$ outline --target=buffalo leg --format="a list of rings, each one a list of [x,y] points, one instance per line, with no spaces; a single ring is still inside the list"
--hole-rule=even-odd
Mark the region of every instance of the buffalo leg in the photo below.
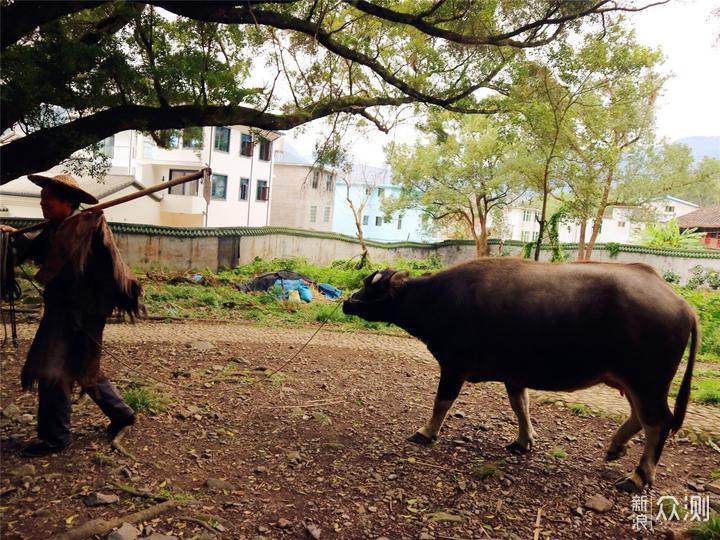
[[[529,401],[527,388],[517,386],[506,383],[506,388],[512,408],[518,420],[519,433],[516,440],[506,447],[507,450],[520,453],[529,452],[533,446],[535,433],[532,426],[529,413]]]
[[[632,409],[629,417],[617,430],[612,439],[605,458],[606,461],[614,461],[625,455],[627,451],[627,444],[634,435],[639,432],[642,426],[637,416],[634,406],[628,395],[628,400]]]
[[[432,416],[426,425],[419,429],[418,431],[408,438],[408,441],[419,444],[431,444],[437,439],[437,435],[443,423],[447,413],[458,396],[464,382],[464,378],[455,373],[451,373],[446,370],[442,370],[439,384],[434,404]]]
[[[643,454],[636,470],[628,476],[616,482],[616,487],[621,490],[632,492],[642,491],[646,485],[650,485],[654,482],[656,466],[660,457],[672,424],[672,414],[667,404],[667,396],[660,396],[648,400],[647,396],[644,400],[632,399],[636,406],[636,412],[645,434],[645,444]]]

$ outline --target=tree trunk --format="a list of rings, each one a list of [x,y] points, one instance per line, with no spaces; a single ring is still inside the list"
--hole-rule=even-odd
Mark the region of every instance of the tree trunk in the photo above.
[[[364,239],[362,228],[362,224],[360,220],[356,214],[355,216],[355,222],[357,230],[358,239],[360,243],[361,249],[361,257],[360,261],[356,267],[358,269],[364,268],[369,265],[370,260],[369,253],[367,246]]]
[[[613,171],[609,171],[605,187],[603,193],[593,224],[592,233],[585,252],[585,260],[590,260],[593,250],[596,241],[602,224],[602,218],[606,209],[610,191],[614,175],[613,176]]]
[[[541,212],[541,216],[539,222],[539,231],[535,251],[534,260],[539,262],[540,254],[540,250],[544,232],[546,211],[547,207],[548,191],[547,186],[549,175],[549,161],[545,166],[543,185],[544,186],[543,193],[543,199]]]
[[[577,256],[576,260],[581,261],[585,260],[585,239],[587,227],[587,220],[584,219],[581,221],[579,234]]]
[[[487,227],[487,220],[486,216],[478,219],[480,227],[480,235],[475,234],[476,249],[476,253],[478,258],[488,256],[488,246],[487,242],[488,238]]]

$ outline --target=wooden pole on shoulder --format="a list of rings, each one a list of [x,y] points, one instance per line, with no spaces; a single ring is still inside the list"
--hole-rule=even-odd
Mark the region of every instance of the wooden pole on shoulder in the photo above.
[[[176,185],[203,178],[209,178],[212,173],[210,168],[206,167],[197,172],[166,182],[161,183],[133,193],[87,208],[82,212],[97,212],[159,191],[170,188]],[[12,233],[14,235],[28,233],[42,228],[47,224],[47,220],[43,222],[19,229]]]

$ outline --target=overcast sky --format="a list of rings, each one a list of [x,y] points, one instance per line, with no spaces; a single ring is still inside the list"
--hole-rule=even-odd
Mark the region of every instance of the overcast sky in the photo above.
[[[669,4],[651,8],[643,12],[629,15],[629,22],[635,27],[639,43],[662,49],[665,59],[663,71],[673,76],[666,84],[663,95],[658,101],[657,124],[659,136],[674,140],[690,136],[720,136],[720,43],[716,43],[720,30],[720,17],[710,17],[713,9],[720,9],[720,0],[671,0]],[[363,140],[355,140],[353,145],[355,161],[378,165],[384,162],[382,147],[393,139],[410,142],[413,138],[412,128],[402,127],[387,135],[375,130]],[[287,133],[289,142],[304,154],[311,155],[318,130],[312,127],[303,134]]]

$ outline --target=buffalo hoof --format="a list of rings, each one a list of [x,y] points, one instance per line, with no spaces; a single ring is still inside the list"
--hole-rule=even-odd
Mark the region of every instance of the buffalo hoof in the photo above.
[[[527,448],[516,441],[514,441],[505,447],[508,452],[519,454],[524,454],[530,452],[532,448],[528,447]]]
[[[627,447],[623,447],[619,449],[609,449],[606,454],[605,461],[614,461],[626,455],[627,451]]]
[[[414,434],[407,438],[407,441],[417,444],[427,446],[431,445],[435,443],[437,439],[436,437],[431,438],[426,436],[419,432],[415,432]]]
[[[637,493],[642,492],[643,488],[639,486],[633,481],[631,477],[627,477],[619,480],[615,482],[615,486],[618,490],[630,493]]]

